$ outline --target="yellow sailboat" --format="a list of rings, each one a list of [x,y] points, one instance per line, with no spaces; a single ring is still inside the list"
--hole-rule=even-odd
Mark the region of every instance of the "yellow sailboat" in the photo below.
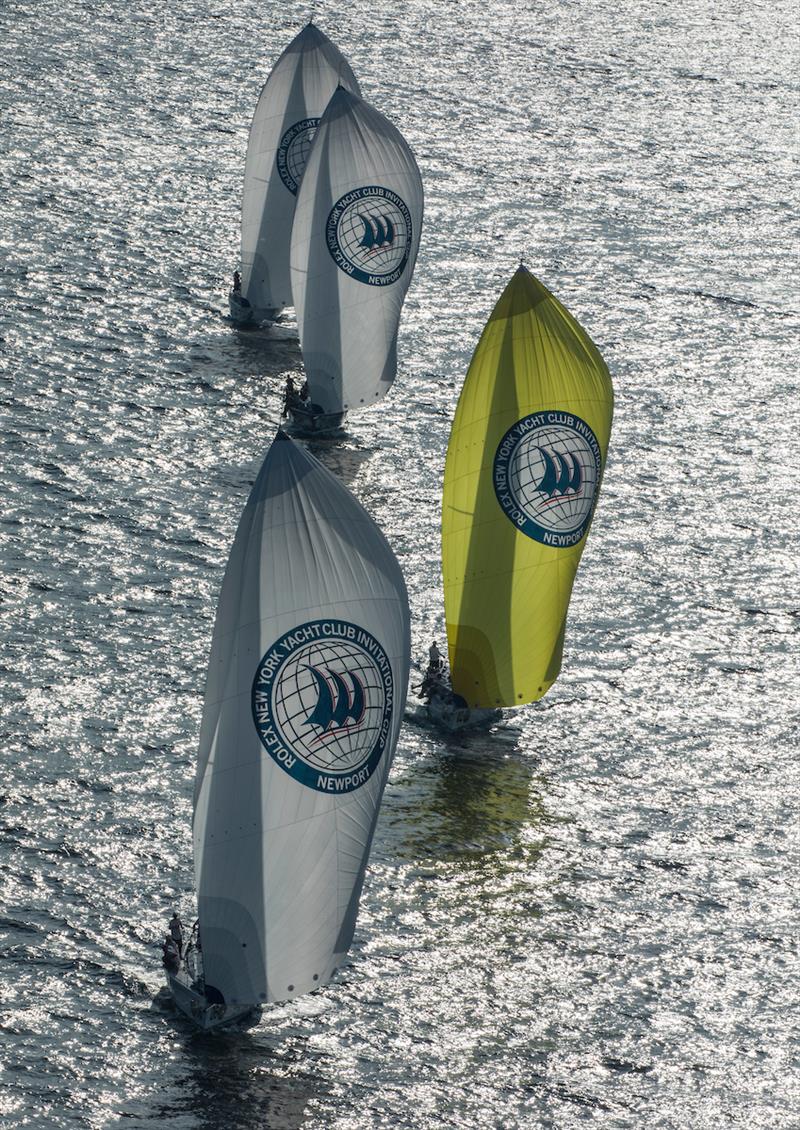
[[[560,303],[524,266],[520,266],[501,296],[479,340],[457,406],[448,447],[443,490],[442,547],[445,609],[452,692],[429,695],[428,710],[432,717],[451,728],[496,715],[498,708],[523,705],[543,697],[560,672],[567,613],[573,582],[597,502],[606,459],[613,409],[613,389],[608,369],[588,335]],[[427,690],[436,689],[435,671]]]

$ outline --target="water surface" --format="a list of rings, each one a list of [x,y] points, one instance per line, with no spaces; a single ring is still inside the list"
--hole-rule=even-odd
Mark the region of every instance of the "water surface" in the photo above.
[[[370,509],[400,556],[410,588],[417,655],[443,633],[437,515],[445,448],[455,399],[479,333],[520,255],[587,328],[615,375],[617,409],[605,486],[572,601],[562,677],[541,703],[518,711],[495,734],[446,739],[411,720],[404,729],[381,815],[350,963],[331,987],[272,1011],[257,1030],[211,1038],[196,1035],[160,1005],[159,939],[172,906],[192,914],[191,791],[205,669],[217,593],[238,517],[279,418],[284,377],[302,367],[292,319],[264,334],[238,334],[225,319],[227,282],[236,264],[241,183],[249,119],[270,65],[309,15],[304,5],[6,0],[0,19],[6,50],[0,85],[2,480],[0,659],[4,673],[0,866],[2,878],[2,1114],[8,1127],[360,1128],[792,1127],[798,1110],[797,807],[798,571],[793,453],[797,445],[797,274],[787,252],[797,236],[797,46],[790,4],[594,3],[318,4],[317,20],[348,56],[368,98],[398,124],[416,151],[427,191],[422,249],[403,318],[398,383],[381,407],[353,416],[344,442],[312,447]]]

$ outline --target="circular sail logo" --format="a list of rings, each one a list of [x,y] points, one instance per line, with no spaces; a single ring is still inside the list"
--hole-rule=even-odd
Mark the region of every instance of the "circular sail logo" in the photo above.
[[[391,285],[399,279],[409,259],[412,239],[412,222],[410,212],[402,198],[390,189],[378,186],[366,186],[347,193],[337,201],[329,214],[326,226],[326,241],[330,253],[339,268],[352,277],[365,284],[377,286]]]
[[[344,620],[316,620],[298,626],[282,635],[260,660],[252,688],[252,707],[255,726],[265,750],[278,765],[303,785],[328,793],[346,793],[361,787],[378,767],[387,744],[393,708],[393,678],[390,662],[381,644],[367,630]]]
[[[276,156],[278,172],[283,183],[292,194],[296,195],[307,163],[315,133],[320,120],[317,116],[300,120],[286,130],[281,139]]]
[[[517,528],[529,537],[548,546],[571,547],[579,542],[588,529],[601,476],[602,458],[599,444],[590,426],[578,416],[565,411],[547,411],[528,415],[520,420],[507,431],[496,450],[493,468],[494,489],[500,506]]]

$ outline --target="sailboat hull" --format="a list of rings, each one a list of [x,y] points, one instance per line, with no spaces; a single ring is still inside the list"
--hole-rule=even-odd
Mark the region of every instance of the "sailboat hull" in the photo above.
[[[256,325],[264,321],[275,321],[283,308],[255,309],[249,300],[237,292],[229,291],[229,310],[231,318],[237,326]]]
[[[167,982],[177,1008],[202,1031],[212,1031],[242,1020],[251,1015],[255,1017],[260,1016],[260,1008],[256,1006],[228,1006],[221,1004],[209,1004],[205,997],[192,988],[189,976],[181,969],[177,974],[167,971]]]
[[[502,712],[498,709],[472,709],[465,705],[460,696],[450,695],[433,695],[426,705],[427,715],[432,722],[449,732],[454,732],[464,729],[489,726],[501,720]]]
[[[293,433],[301,436],[326,434],[336,432],[342,428],[347,415],[346,411],[334,412],[317,412],[296,406],[288,409],[289,422]]]

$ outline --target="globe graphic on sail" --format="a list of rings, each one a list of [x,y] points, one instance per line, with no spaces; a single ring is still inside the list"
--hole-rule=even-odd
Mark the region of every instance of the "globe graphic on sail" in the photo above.
[[[376,277],[390,276],[404,265],[408,257],[411,236],[409,211],[383,196],[365,196],[349,204],[341,214],[336,229],[336,241],[343,256],[361,275]]]
[[[370,756],[378,740],[385,714],[386,702],[382,678],[375,662],[362,647],[349,641],[311,642],[294,652],[280,671],[272,690],[272,715],[281,734],[294,753],[315,769],[325,772],[343,772],[359,768]]]
[[[319,118],[310,118],[296,123],[285,132],[281,140],[278,151],[278,170],[283,182],[290,192],[296,195],[306,167],[319,121]]]
[[[316,130],[314,126],[298,134],[292,141],[288,148],[286,158],[287,170],[295,185],[295,191],[301,180],[307,163]]]
[[[597,485],[597,471],[595,458],[587,441],[572,428],[546,425],[524,435],[516,445],[509,459],[508,474],[508,487],[517,505],[526,516],[544,529],[556,533],[569,533],[580,528],[590,514]]]

